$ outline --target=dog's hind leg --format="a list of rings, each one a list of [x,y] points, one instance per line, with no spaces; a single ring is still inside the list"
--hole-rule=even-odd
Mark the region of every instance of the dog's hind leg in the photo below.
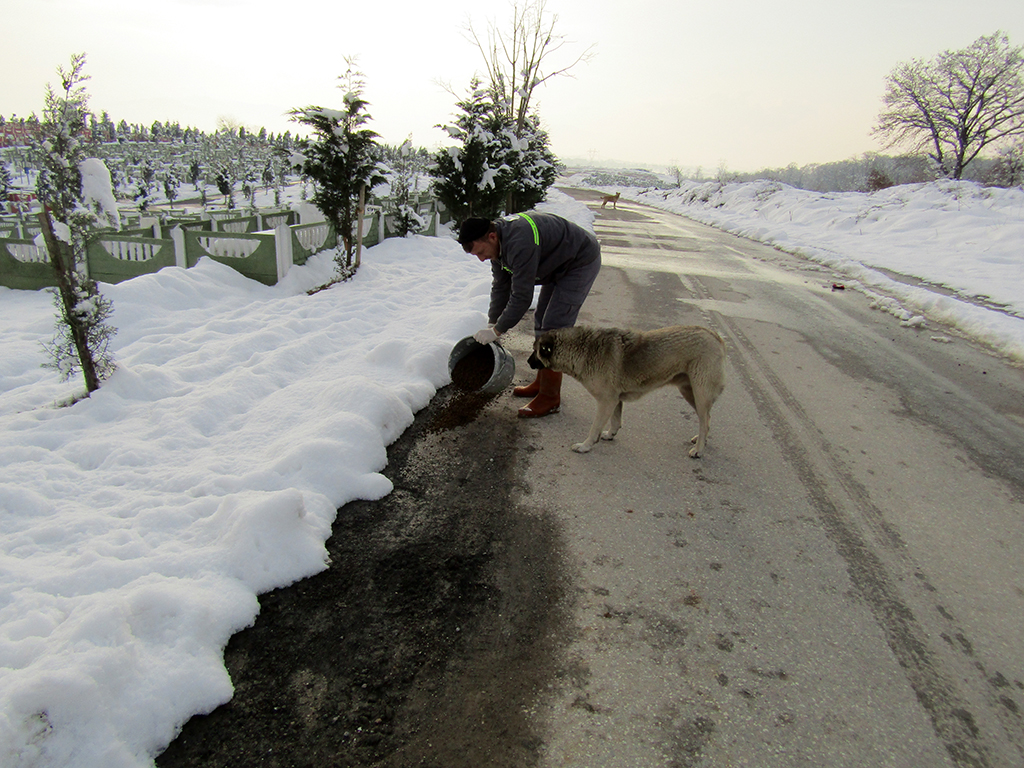
[[[676,377],[672,382],[675,383],[684,399],[696,410],[697,407],[694,398],[694,394],[689,377],[684,374]]]
[[[699,423],[698,433],[690,441],[695,445],[688,453],[693,458],[699,458],[704,448],[710,426],[710,413],[716,397],[709,392],[706,383],[706,378],[699,370],[694,378],[686,374],[678,375],[673,381],[686,401],[693,407],[698,417]]]
[[[579,453],[585,453],[590,451],[593,445],[597,443],[600,437],[602,429],[612,415],[616,408],[617,400],[607,400],[597,399],[597,411],[590,432],[587,437],[583,442],[572,445],[572,450]]]
[[[613,440],[621,427],[622,421],[622,416],[623,402],[619,400],[611,416],[609,429],[601,433],[601,439],[607,441]]]
[[[695,446],[689,450],[689,455],[692,458],[699,458],[703,452],[710,426],[710,417],[711,407],[713,403],[710,399],[697,395],[695,398],[695,410],[697,413],[699,421],[699,427],[698,434],[690,440]]]

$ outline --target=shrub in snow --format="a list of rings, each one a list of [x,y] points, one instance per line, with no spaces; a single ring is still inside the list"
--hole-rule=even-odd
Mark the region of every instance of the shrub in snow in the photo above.
[[[1024,185],[1024,138],[1011,145],[1001,149],[996,163],[990,174],[990,181],[998,186],[1011,187]]]
[[[874,192],[889,188],[893,186],[892,180],[881,170],[877,168],[872,168],[868,173],[866,183],[867,192]]]

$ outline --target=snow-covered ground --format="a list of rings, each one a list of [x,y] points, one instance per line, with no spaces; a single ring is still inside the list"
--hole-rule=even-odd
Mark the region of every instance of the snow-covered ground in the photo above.
[[[211,710],[232,695],[221,652],[230,635],[255,620],[257,594],[323,570],[326,540],[337,508],[353,498],[376,499],[389,493],[385,449],[448,380],[447,356],[453,343],[483,326],[490,272],[450,239],[413,237],[372,247],[354,279],[310,296],[304,292],[331,275],[330,254],[320,254],[274,287],[262,286],[209,259],[188,270],[173,268],[102,289],[114,304],[116,373],[98,392],[68,408],[58,406],[83,389],[77,381],[63,385],[43,364],[54,321],[50,295],[0,288],[0,558],[0,764],[6,768],[115,768],[149,765],[190,715]],[[694,185],[669,193],[622,189],[624,194],[782,247],[829,265],[851,285],[897,297],[876,302],[908,323],[911,334],[938,318],[1024,361],[1024,192],[945,184],[901,187],[872,195],[820,195],[762,183],[728,186]],[[884,268],[1006,305],[1004,312],[886,277]],[[544,207],[589,227],[595,216],[585,207],[554,191]]]
[[[643,202],[782,249],[822,264],[844,277],[847,288],[858,288],[873,297],[875,307],[896,315],[904,324],[926,329],[929,321],[950,326],[1018,362],[1024,362],[1024,190],[1018,189],[986,188],[972,182],[943,181],[894,187],[874,193],[819,193],[796,189],[771,180],[744,183],[684,182],[678,190],[600,187],[610,193],[621,192],[623,198]],[[585,172],[566,180],[568,185],[587,186]]]

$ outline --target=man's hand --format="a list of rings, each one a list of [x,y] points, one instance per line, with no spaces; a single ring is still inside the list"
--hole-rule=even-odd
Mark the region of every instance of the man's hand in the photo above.
[[[488,327],[475,333],[473,337],[479,344],[488,344],[497,340],[499,334],[495,331],[493,327]]]

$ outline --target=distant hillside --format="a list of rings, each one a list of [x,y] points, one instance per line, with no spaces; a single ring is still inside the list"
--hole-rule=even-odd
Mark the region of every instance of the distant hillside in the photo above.
[[[574,182],[581,185],[599,187],[614,186],[648,188],[667,189],[675,188],[677,184],[675,180],[663,174],[658,174],[648,170],[639,169],[591,168],[566,167],[562,176],[573,177]]]

